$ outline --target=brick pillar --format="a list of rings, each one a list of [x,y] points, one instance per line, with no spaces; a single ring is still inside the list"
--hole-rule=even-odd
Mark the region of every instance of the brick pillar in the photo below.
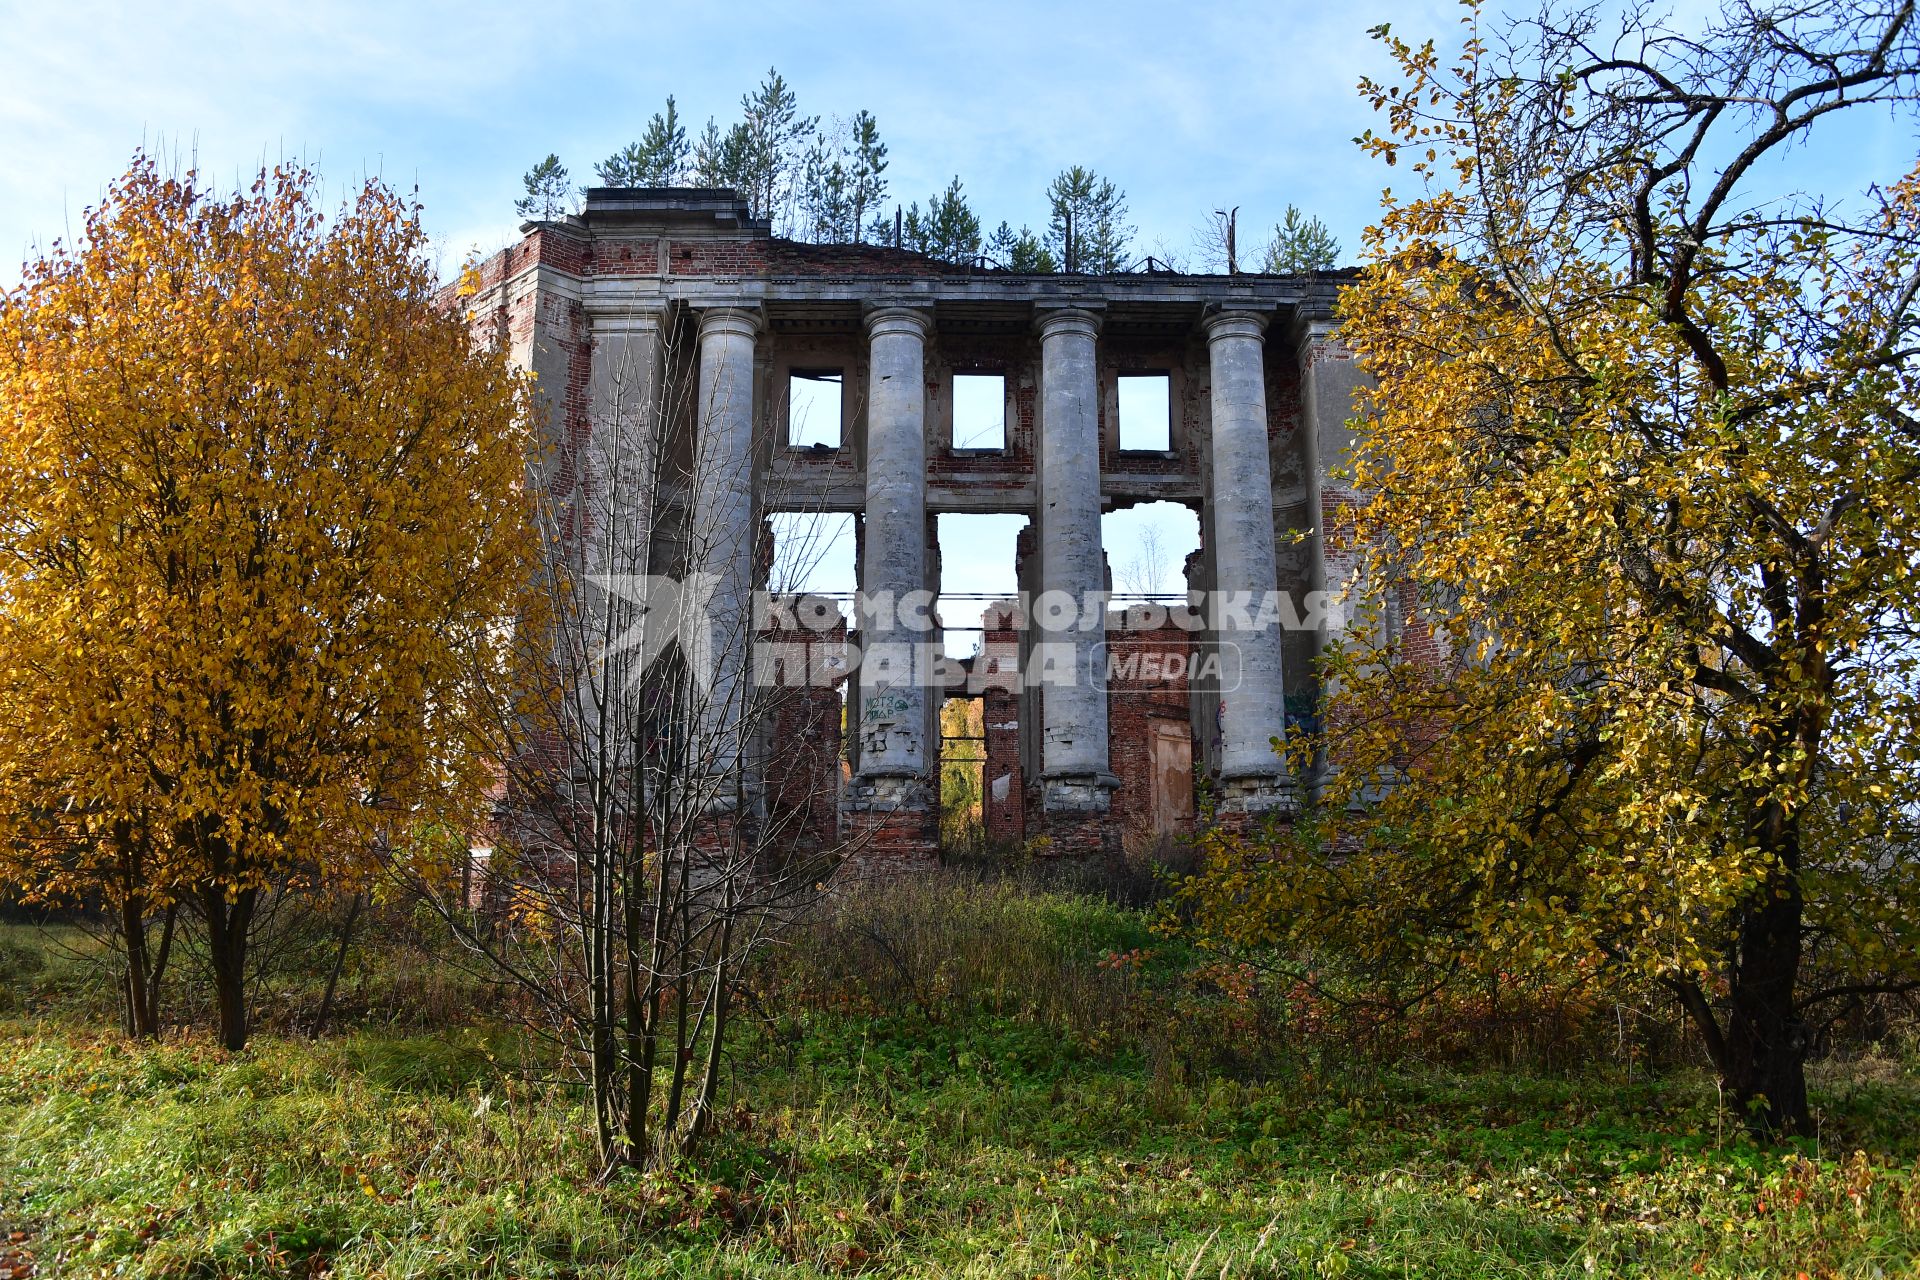
[[[1167,834],[1189,832],[1194,811],[1191,766],[1179,794],[1156,796],[1155,741],[1162,733],[1175,735],[1192,747],[1189,680],[1192,650],[1190,633],[1170,619],[1166,607],[1147,603],[1110,614],[1109,649],[1112,656],[1109,695],[1113,771],[1122,782],[1113,795],[1111,817],[1124,834],[1138,838],[1155,835],[1156,820],[1164,822]],[[1156,801],[1164,801],[1170,812],[1156,812]]]
[[[1338,642],[1345,615],[1363,606],[1359,576],[1362,563],[1354,516],[1366,497],[1342,477],[1351,460],[1355,437],[1348,424],[1353,412],[1353,394],[1367,376],[1357,358],[1332,336],[1335,325],[1329,316],[1303,317],[1296,332],[1296,350],[1302,395],[1301,421],[1308,486],[1309,516],[1313,523],[1309,586],[1328,601],[1345,594],[1343,604],[1329,604],[1312,640],[1316,655]],[[1323,701],[1333,690],[1316,688],[1316,698]],[[1309,784],[1317,792],[1324,780],[1316,775]],[[1315,772],[1322,773],[1328,766],[1322,761]]]
[[[842,753],[842,702],[840,689],[847,667],[847,626],[839,605],[827,597],[799,596],[775,599],[769,625],[760,632],[755,657],[754,687],[766,701],[759,728],[765,765],[764,805],[769,857],[818,854],[837,845]]]
[[[617,306],[586,307],[591,335],[587,431],[576,458],[579,543],[577,566],[587,612],[580,621],[593,645],[606,646],[605,656],[582,667],[577,691],[585,750],[599,758],[602,731],[621,756],[640,735],[642,675],[659,648],[648,644],[621,646],[616,641],[640,626],[649,593],[644,579],[652,572],[651,551],[657,514],[650,501],[656,457],[660,360],[659,313],[624,302]],[[607,757],[605,767],[621,769],[619,759]]]
[[[1018,845],[1025,840],[1025,779],[1020,759],[1021,701],[1019,616],[1016,602],[997,602],[982,613],[983,644],[975,660],[970,685],[981,693],[986,756],[983,824],[988,841],[1000,845]]]

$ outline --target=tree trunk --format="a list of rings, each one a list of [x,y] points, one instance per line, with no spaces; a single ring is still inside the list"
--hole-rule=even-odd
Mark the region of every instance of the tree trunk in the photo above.
[[[615,1050],[615,1015],[612,998],[612,967],[610,921],[612,886],[610,882],[609,831],[604,812],[597,816],[590,864],[588,869],[585,965],[588,987],[590,1038],[590,1063],[598,1151],[605,1168],[618,1160],[617,1091],[620,1087]]]
[[[339,979],[343,970],[353,930],[363,903],[363,895],[356,893],[352,900],[321,1002],[309,1032],[309,1039],[318,1039],[331,1013]]]
[[[157,1031],[159,988],[167,967],[174,938],[180,903],[176,900],[168,903],[165,911],[159,948],[153,956],[149,966],[147,986],[147,1004],[153,1015]]]
[[[627,960],[627,1031],[626,1148],[629,1160],[637,1167],[646,1167],[653,1159],[651,1132],[654,1080],[660,1045],[660,1028],[665,991],[659,974],[664,914],[657,898],[650,913],[651,930],[646,936],[647,958],[644,964],[640,957],[641,936],[630,933]],[[630,907],[630,919],[637,919],[639,911]],[[632,877],[636,886],[643,882],[639,874]]]
[[[1799,819],[1770,795],[1756,803],[1749,833],[1753,845],[1772,856],[1776,867],[1738,914],[1738,933],[1730,977],[1722,1062],[1718,1063],[1723,1084],[1748,1127],[1760,1137],[1785,1137],[1807,1132],[1810,1119],[1804,1069],[1810,1038],[1798,1015],[1796,998],[1801,960],[1804,904],[1798,873],[1800,860]]]
[[[695,1104],[682,1146],[683,1154],[691,1155],[706,1133],[716,1104],[727,1026],[733,922],[733,881],[730,875],[725,882],[723,909],[726,913],[720,931],[709,998],[712,1020],[708,1050]]]
[[[121,905],[121,936],[127,945],[127,971],[121,975],[121,994],[127,1001],[127,1034],[139,1040],[152,1040],[157,1031],[154,1009],[146,999],[146,921],[140,917],[140,907],[130,900]]]
[[[1766,896],[1749,909],[1742,920],[1738,958],[1731,983],[1725,1041],[1724,1084],[1749,1127],[1763,1136],[1791,1136],[1808,1131],[1810,1118],[1804,1068],[1811,1038],[1797,1014],[1795,995],[1801,956],[1802,902],[1797,875],[1767,885]]]
[[[125,1030],[133,1038],[150,1039],[158,1035],[160,1028],[158,1007],[159,989],[169,958],[178,906],[171,902],[165,909],[158,950],[151,946],[145,897],[134,895],[122,902],[119,926],[126,958],[121,982]]]
[[[172,927],[173,909],[169,906],[160,954],[156,960],[149,945],[148,916],[151,904],[147,889],[146,842],[132,823],[124,820],[115,824],[112,843],[119,860],[121,898],[118,925],[125,960],[122,984],[125,1030],[132,1038],[147,1039],[158,1034],[157,994],[160,970],[164,968]]]
[[[157,1035],[158,1022],[152,999],[155,987],[151,977],[152,968],[147,945],[146,903],[142,895],[128,894],[121,904],[120,928],[125,956],[122,990],[125,1013],[125,1030],[134,1038],[147,1039]]]
[[[249,1031],[245,976],[250,927],[258,890],[247,888],[229,895],[223,886],[210,882],[202,886],[202,903],[207,920],[209,953],[222,1046],[237,1053],[245,1047]]]

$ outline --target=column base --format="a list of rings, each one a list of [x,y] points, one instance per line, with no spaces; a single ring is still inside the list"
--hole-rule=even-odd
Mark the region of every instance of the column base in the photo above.
[[[1050,819],[1056,815],[1106,814],[1110,809],[1111,793],[1120,786],[1120,778],[1110,773],[1044,773],[1042,780],[1042,813]]]
[[[1041,819],[1045,843],[1036,850],[1046,859],[1083,861],[1116,858],[1120,851],[1118,824],[1110,816],[1111,794],[1119,785],[1119,779],[1108,772],[1045,775],[1041,785]]]
[[[1223,814],[1231,813],[1252,816],[1292,816],[1299,811],[1299,797],[1294,779],[1286,774],[1263,771],[1221,776],[1218,811]]]
[[[927,782],[918,776],[856,776],[850,783],[841,804],[841,831],[844,854],[835,878],[841,881],[930,870],[939,864],[938,819]]]

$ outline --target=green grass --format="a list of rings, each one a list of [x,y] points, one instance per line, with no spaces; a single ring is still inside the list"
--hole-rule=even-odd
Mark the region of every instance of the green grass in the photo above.
[[[1105,1013],[1078,1024],[1049,996],[909,959],[876,978],[940,991],[885,1015],[816,998],[741,1041],[722,1130],[702,1168],[596,1186],[577,1092],[507,1066],[509,1038],[481,1026],[406,1037],[363,1030],[316,1044],[270,1036],[231,1059],[197,1036],[137,1048],[100,1029],[44,1016],[0,1024],[0,1227],[30,1231],[44,1274],[434,1276],[1301,1276],[1920,1276],[1920,1080],[1884,1061],[1821,1072],[1821,1138],[1785,1150],[1756,1149],[1718,1109],[1712,1083],[1695,1074],[1545,1076],[1421,1067],[1278,1068],[1259,1083],[1170,1076]],[[1098,952],[1139,942],[1125,913],[1056,898],[1038,901],[1010,947],[1034,963],[1091,964]],[[1018,907],[985,899],[948,913],[975,920]]]

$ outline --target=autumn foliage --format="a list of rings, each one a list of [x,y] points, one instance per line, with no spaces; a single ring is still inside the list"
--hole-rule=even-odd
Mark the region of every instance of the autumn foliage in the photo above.
[[[1912,989],[1920,974],[1920,723],[1914,626],[1920,622],[1920,371],[1912,353],[1920,322],[1920,175],[1893,173],[1843,206],[1792,193],[1780,156],[1839,111],[1911,114],[1920,56],[1910,4],[1779,14],[1739,8],[1691,37],[1635,7],[1609,32],[1596,15],[1553,11],[1510,25],[1472,13],[1458,57],[1378,31],[1401,71],[1395,83],[1363,85],[1386,124],[1361,142],[1411,180],[1367,234],[1368,269],[1342,300],[1343,335],[1373,373],[1355,479],[1376,497],[1358,517],[1368,561],[1353,598],[1363,624],[1331,659],[1330,762],[1321,820],[1276,847],[1225,843],[1193,895],[1206,928],[1221,940],[1333,947],[1413,991],[1452,972],[1509,968],[1657,986],[1686,1011],[1730,1091],[1761,1128],[1792,1131],[1808,1123],[1802,1065],[1823,1027],[1866,993]],[[1428,630],[1448,656],[1440,668],[1408,660],[1404,638]]]
[[[474,348],[464,318],[438,310],[417,209],[373,182],[330,220],[319,213],[313,174],[283,167],[223,200],[141,155],[91,211],[77,244],[56,243],[0,301],[0,881],[33,900],[102,900],[123,911],[130,954],[146,916],[185,901],[205,927],[226,1043],[245,1041],[244,952],[256,902],[278,883],[351,883],[372,867],[378,846],[424,824],[470,821],[487,783],[483,758],[468,749],[462,689],[513,610],[529,547],[520,494],[525,452],[523,386],[499,353]]]

